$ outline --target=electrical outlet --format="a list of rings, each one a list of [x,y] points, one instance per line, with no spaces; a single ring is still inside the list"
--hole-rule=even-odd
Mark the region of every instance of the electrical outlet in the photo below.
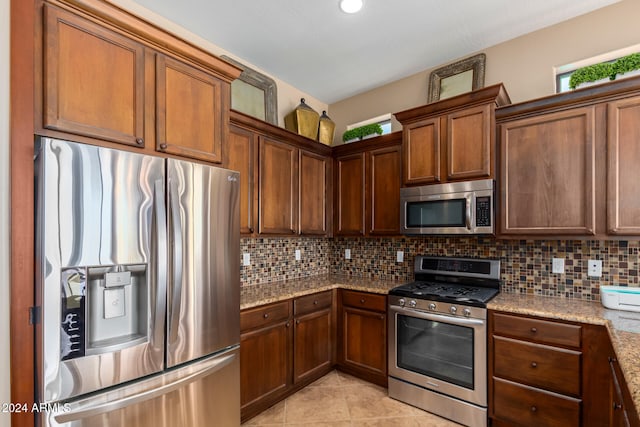
[[[552,273],[559,274],[563,274],[565,271],[565,263],[563,258],[553,258],[552,261]]]
[[[601,277],[602,275],[602,260],[590,260],[592,259],[588,260],[588,276],[593,277]]]
[[[250,266],[250,253],[243,253],[243,266]]]
[[[345,259],[351,259],[351,250],[349,249],[345,249]]]
[[[298,249],[296,249],[295,252],[295,259],[296,261],[300,261],[301,259],[301,251]]]
[[[404,252],[402,251],[397,251],[397,261],[398,263],[402,263],[404,260]]]

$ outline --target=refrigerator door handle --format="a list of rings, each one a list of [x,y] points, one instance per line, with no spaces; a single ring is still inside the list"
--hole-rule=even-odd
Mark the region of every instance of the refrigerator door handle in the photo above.
[[[164,187],[162,179],[154,181],[154,193],[155,199],[154,203],[155,223],[157,243],[156,253],[157,259],[155,260],[156,266],[157,283],[155,313],[155,322],[153,334],[154,341],[157,345],[164,346],[164,329],[163,324],[166,307],[167,274],[166,263],[168,257],[167,224]]]
[[[171,212],[171,217],[173,244],[173,273],[172,294],[170,302],[170,309],[171,309],[168,328],[170,342],[175,342],[177,337],[182,294],[183,256],[183,241],[179,201],[179,193],[175,183],[170,181],[169,184],[169,200]]]
[[[216,360],[215,362],[185,377],[159,387],[119,399],[100,404],[94,406],[90,406],[73,411],[60,413],[53,416],[56,422],[62,424],[80,420],[105,413],[125,408],[169,393],[216,372],[228,365],[237,357],[238,353],[233,353]]]

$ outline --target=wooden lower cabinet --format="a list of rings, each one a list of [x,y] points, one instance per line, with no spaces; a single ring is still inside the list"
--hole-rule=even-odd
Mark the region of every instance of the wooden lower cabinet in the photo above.
[[[341,370],[380,385],[387,387],[387,336],[386,295],[382,295],[346,290],[339,290],[338,323],[338,366]]]
[[[241,311],[241,340],[240,344],[241,366],[241,417],[243,422],[249,419],[330,371],[334,366],[333,349],[334,336],[333,291],[326,291]]]

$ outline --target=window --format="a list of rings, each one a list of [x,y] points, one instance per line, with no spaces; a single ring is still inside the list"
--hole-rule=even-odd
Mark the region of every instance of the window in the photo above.
[[[381,125],[383,131],[383,135],[391,133],[391,113],[386,114],[369,119],[356,123],[347,126],[347,130],[349,130],[370,124],[377,123]]]
[[[574,71],[582,67],[604,62],[613,62],[621,57],[640,51],[640,43],[629,47],[609,52],[569,64],[561,66],[555,67],[555,92],[560,93],[567,92],[571,90],[569,87],[569,80]]]

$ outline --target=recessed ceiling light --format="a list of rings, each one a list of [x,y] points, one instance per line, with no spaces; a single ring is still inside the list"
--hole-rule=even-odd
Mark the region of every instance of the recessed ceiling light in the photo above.
[[[360,11],[363,6],[363,0],[340,0],[339,4],[342,11],[346,13],[352,14],[357,12]]]

